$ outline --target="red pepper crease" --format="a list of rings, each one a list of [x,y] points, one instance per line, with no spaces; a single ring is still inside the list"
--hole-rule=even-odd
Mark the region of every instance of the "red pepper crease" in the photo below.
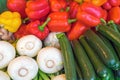
[[[38,20],[33,21],[28,24],[27,27],[28,28],[26,28],[29,33],[34,35],[38,37],[39,39],[44,40],[47,36],[49,34],[49,30],[46,25],[49,21],[51,19],[48,18],[41,26],[41,22]]]
[[[63,10],[66,9],[67,4],[66,0],[49,0],[50,4],[51,11],[54,12],[59,11],[63,9]]]
[[[29,34],[26,30],[26,24],[22,24],[18,30],[14,33],[14,37],[17,39],[18,39],[24,36]]]
[[[77,2],[73,1],[70,3],[70,8],[69,15],[70,13],[70,18],[76,18],[76,15],[78,11],[79,5]]]
[[[27,1],[26,9],[25,10],[27,15],[30,19],[35,20],[40,19],[44,17],[49,13],[50,9],[50,8],[49,4],[47,0],[31,0]]]
[[[100,22],[100,18],[104,18],[105,16],[106,15],[102,15],[105,13],[103,9],[101,7],[93,5],[94,4],[88,3],[84,2],[86,3],[84,3],[80,5],[76,16],[78,20],[85,24],[86,26],[93,27],[97,26]]]
[[[66,32],[70,30],[71,26],[71,22],[75,22],[76,20],[77,19],[69,20],[69,17],[68,12],[52,12],[54,13],[50,13],[48,17],[51,19],[48,23],[48,27],[50,31],[57,32]]]
[[[26,2],[26,1],[27,0],[7,0],[7,8],[11,11],[19,12],[22,18],[28,17],[27,16],[25,12]]]
[[[82,34],[83,36],[83,33],[89,28],[80,22],[78,21],[74,23],[71,29],[67,34],[69,40],[71,40],[78,39]]]

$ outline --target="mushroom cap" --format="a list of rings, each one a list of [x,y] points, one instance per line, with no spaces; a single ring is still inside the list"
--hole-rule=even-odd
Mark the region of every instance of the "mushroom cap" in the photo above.
[[[17,41],[16,48],[18,52],[18,54],[23,56],[24,54],[24,56],[35,57],[40,49],[42,48],[42,41],[40,39],[33,35],[27,35],[22,37]]]
[[[38,70],[38,66],[36,61],[32,58],[27,56],[20,56],[12,60],[8,66],[8,67],[7,71],[10,76],[13,80],[30,80],[34,78],[37,74]]]
[[[6,73],[2,71],[0,71],[0,80],[10,80],[10,78],[7,73]]]
[[[41,49],[38,53],[37,59],[38,65],[40,69],[41,70],[46,73],[55,73],[59,71],[63,68],[63,60],[62,55],[60,50],[54,47],[45,47]]]
[[[10,61],[15,58],[16,53],[15,48],[13,45],[6,41],[0,41],[0,69],[7,67]]]

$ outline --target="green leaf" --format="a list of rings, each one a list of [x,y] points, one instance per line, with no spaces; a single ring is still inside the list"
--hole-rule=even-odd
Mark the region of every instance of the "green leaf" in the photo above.
[[[8,10],[7,7],[7,0],[0,0],[0,13],[2,13],[4,11]]]

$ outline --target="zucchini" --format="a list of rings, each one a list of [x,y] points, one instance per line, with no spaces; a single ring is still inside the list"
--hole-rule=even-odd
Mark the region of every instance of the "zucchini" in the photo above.
[[[108,47],[103,41],[96,33],[91,30],[87,30],[85,33],[85,38],[86,36],[87,40],[92,48],[98,53],[98,55],[102,61],[103,61],[105,65],[114,70],[120,69],[120,64],[119,59],[115,56],[114,55],[116,54],[112,53],[112,52]]]
[[[85,51],[81,45],[78,40],[73,40],[72,42],[72,46],[74,53],[76,59],[81,70],[83,78],[83,80],[96,80],[97,79],[96,74],[92,65],[88,57],[89,56],[87,56]]]
[[[75,64],[77,73],[78,79],[79,80],[83,80],[83,79],[80,68],[79,67],[77,63],[76,62],[76,66]]]
[[[117,32],[111,28],[106,27],[108,26],[103,25],[99,25],[96,29],[96,30],[106,37],[115,44],[120,47],[120,33]]]
[[[77,80],[77,78],[75,64],[73,53],[71,45],[67,37],[66,37],[65,33],[59,33],[61,34],[57,34],[57,37],[59,41],[61,50],[62,51],[64,66],[66,76],[66,80]]]
[[[97,74],[101,79],[106,80],[114,80],[114,76],[111,70],[112,69],[110,69],[103,64],[103,61],[102,63],[98,56],[94,51],[89,45],[84,36],[81,36],[79,39],[79,40],[86,52],[91,62],[94,67]]]
[[[115,57],[115,58],[119,59],[117,55],[116,50],[114,49],[117,45],[111,43],[111,41],[110,41],[104,36],[99,33],[96,34],[102,39],[102,41],[106,44],[104,45],[108,45],[107,46],[111,51]]]
[[[115,70],[115,76],[116,80],[120,80],[120,70]]]

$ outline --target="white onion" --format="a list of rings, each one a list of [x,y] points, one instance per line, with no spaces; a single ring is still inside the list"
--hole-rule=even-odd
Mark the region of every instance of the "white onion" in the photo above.
[[[56,36],[56,34],[61,33],[59,32],[50,32],[48,36],[45,38],[44,43],[45,46],[50,46],[58,48],[60,48],[60,45],[58,40]]]
[[[30,57],[26,56],[20,56],[11,61],[9,65],[8,64],[8,68],[7,71],[10,76],[13,80],[30,80],[34,78],[37,74],[38,70],[38,66],[36,61]]]
[[[61,74],[56,76],[51,80],[66,80],[65,74]]]
[[[11,60],[15,58],[15,56],[16,52],[14,47],[13,46],[13,45],[8,42],[4,41],[0,41],[0,69],[2,69],[6,67],[7,67],[7,66]]]
[[[63,67],[63,60],[62,55],[60,50],[54,47],[45,47],[41,49],[38,54],[37,59],[38,64],[40,69],[41,70],[46,73],[54,73],[60,71]]]
[[[0,71],[0,80],[10,80],[10,78],[8,74],[2,71]]]
[[[16,45],[16,48],[18,52],[18,54],[23,55],[25,55],[31,57],[35,57],[40,49],[42,48],[42,41],[40,39],[33,35],[27,35],[19,39]]]

